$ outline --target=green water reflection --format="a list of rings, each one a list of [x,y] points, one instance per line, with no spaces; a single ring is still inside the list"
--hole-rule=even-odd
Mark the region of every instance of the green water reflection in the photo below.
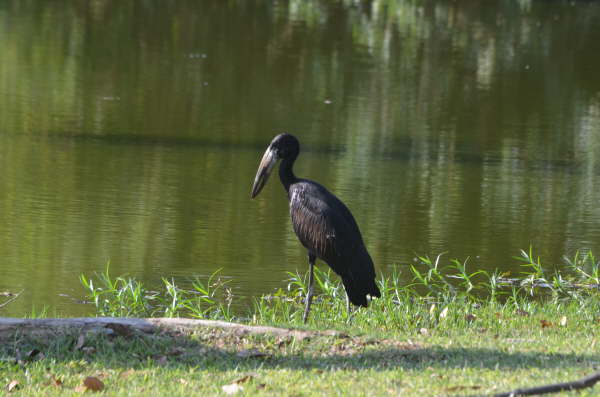
[[[153,284],[167,276],[183,282],[194,275],[207,275],[222,267],[243,307],[253,297],[283,286],[287,271],[306,269],[306,256],[291,229],[284,192],[275,178],[256,201],[248,199],[257,163],[271,137],[284,130],[298,135],[304,148],[296,168],[299,175],[316,179],[338,194],[352,209],[380,272],[411,262],[414,255],[448,252],[447,257],[470,258],[471,267],[517,269],[512,256],[532,244],[546,262],[560,264],[562,256],[581,248],[600,249],[599,181],[600,169],[600,5],[595,2],[529,1],[461,2],[427,1],[138,1],[42,2],[33,0],[0,2],[0,273],[0,290],[25,291],[19,299],[0,311],[0,315],[24,315],[45,305],[60,314],[82,315],[91,309],[73,301],[83,295],[77,276],[103,270],[108,259],[115,274],[127,273]]]

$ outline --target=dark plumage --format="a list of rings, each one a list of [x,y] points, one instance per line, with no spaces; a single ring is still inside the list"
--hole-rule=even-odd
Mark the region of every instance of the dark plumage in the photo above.
[[[313,286],[313,267],[316,256],[326,262],[342,279],[349,301],[356,306],[368,306],[367,295],[380,297],[380,292],[375,282],[375,273],[372,260],[365,246],[357,224],[348,208],[334,195],[321,185],[313,181],[295,177],[292,167],[299,153],[299,141],[291,134],[280,134],[274,138],[264,154],[256,176],[252,192],[253,199],[264,186],[272,168],[278,159],[282,159],[279,171],[280,179],[288,195],[291,217],[295,233],[308,252],[310,269],[309,286],[304,317],[305,322],[309,312]]]

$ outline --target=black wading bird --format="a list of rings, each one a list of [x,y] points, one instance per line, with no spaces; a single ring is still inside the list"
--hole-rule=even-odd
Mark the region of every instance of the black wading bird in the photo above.
[[[300,241],[308,251],[309,272],[309,284],[303,321],[307,320],[312,299],[314,278],[313,271],[315,261],[317,257],[326,262],[342,279],[348,299],[348,311],[350,302],[355,305],[364,307],[368,306],[367,295],[380,298],[380,292],[375,282],[375,273],[372,260],[364,244],[357,224],[348,208],[334,195],[321,185],[313,181],[295,177],[292,167],[300,151],[298,139],[292,135],[284,133],[276,136],[265,151],[256,175],[251,194],[252,198],[256,197],[265,185],[272,169],[277,161],[282,160],[279,169],[279,176],[288,196],[291,218],[294,230]]]

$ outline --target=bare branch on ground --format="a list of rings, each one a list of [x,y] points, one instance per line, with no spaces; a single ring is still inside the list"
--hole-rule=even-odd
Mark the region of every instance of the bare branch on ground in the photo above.
[[[509,397],[524,396],[539,395],[559,392],[562,391],[570,391],[593,387],[600,379],[600,370],[590,375],[575,381],[545,385],[531,388],[519,389],[509,392],[497,394],[493,397]]]
[[[56,318],[34,319],[6,318],[0,317],[0,339],[17,333],[40,336],[59,333],[69,333],[85,331],[94,331],[120,334],[135,331],[146,333],[155,333],[163,330],[172,331],[193,331],[202,328],[216,328],[227,329],[246,334],[267,334],[279,336],[288,336],[302,339],[311,336],[334,336],[345,337],[343,333],[336,331],[310,331],[264,326],[255,326],[212,320],[176,318],[112,318],[108,317],[90,318]]]

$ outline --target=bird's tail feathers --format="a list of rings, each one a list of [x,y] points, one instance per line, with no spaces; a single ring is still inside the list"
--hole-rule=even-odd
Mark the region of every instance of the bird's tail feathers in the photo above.
[[[357,280],[351,276],[344,276],[342,280],[350,301],[353,305],[366,307],[368,306],[367,295],[374,297],[380,297],[381,294],[376,284],[374,279],[368,280]]]

